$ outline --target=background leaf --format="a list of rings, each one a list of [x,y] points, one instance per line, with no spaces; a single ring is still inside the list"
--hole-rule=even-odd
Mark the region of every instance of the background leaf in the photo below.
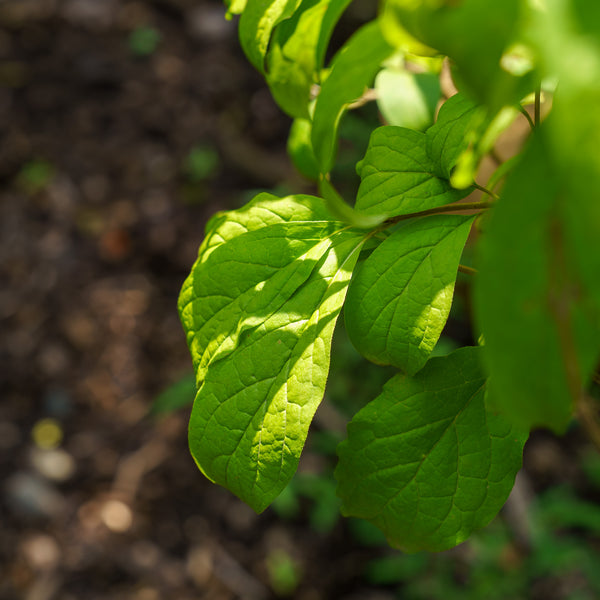
[[[390,67],[380,71],[375,81],[375,89],[377,93],[377,103],[382,114],[388,124],[422,131],[428,128],[433,122],[437,105],[441,95],[439,76],[433,73],[414,73],[400,69]]]
[[[195,377],[194,373],[190,372],[185,374],[178,380],[160,393],[156,398],[151,406],[150,413],[154,415],[159,415],[171,412],[192,404],[196,392]]]
[[[248,0],[224,0],[225,4],[228,8],[226,16],[227,19],[231,19],[233,15],[241,14],[244,10]]]
[[[387,383],[381,395],[359,412],[348,426],[348,439],[338,447],[340,461],[335,474],[339,482],[338,495],[343,499],[342,512],[348,516],[357,516],[369,520],[384,532],[390,544],[409,552],[445,550],[462,542],[475,530],[487,524],[499,510],[507,498],[521,464],[522,450],[526,436],[513,430],[505,419],[486,410],[484,399],[485,377],[479,364],[480,348],[463,348],[447,356],[431,359],[423,370],[413,377],[398,375]]]
[[[596,194],[590,191],[600,189],[600,156],[597,150],[600,146],[600,79],[600,5],[579,0],[571,2],[552,0],[550,10],[535,10],[531,16],[531,39],[539,54],[544,76],[558,78],[559,84],[553,99],[551,116],[545,121],[549,154],[551,155],[554,169],[559,171],[564,185],[568,187],[571,200],[562,203],[565,228],[566,248],[576,263],[587,290],[594,301],[596,311],[600,313],[600,252],[590,251],[600,238],[600,204]]]
[[[540,130],[507,182],[502,198],[494,209],[479,248],[480,274],[476,281],[476,310],[485,341],[486,362],[490,372],[490,400],[510,418],[523,427],[546,426],[558,432],[564,432],[572,416],[574,405],[597,363],[600,353],[599,306],[582,275],[588,262],[578,265],[567,242],[576,232],[570,230],[571,221],[562,216],[585,203],[561,178],[561,166],[552,163]],[[580,231],[589,235],[589,226]]]
[[[488,106],[494,113],[506,104],[518,102],[533,85],[531,75],[528,71],[520,78],[503,68],[502,57],[509,48],[509,43],[518,41],[521,0],[507,0],[491,3],[487,0],[464,0],[460,2],[450,2],[423,0],[386,0],[386,15],[395,19],[421,42],[450,57],[455,62],[457,73],[455,78],[460,90],[462,85],[471,97]]]

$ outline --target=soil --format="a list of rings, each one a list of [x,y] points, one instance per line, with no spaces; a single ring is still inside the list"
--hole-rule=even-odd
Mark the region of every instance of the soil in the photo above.
[[[207,218],[216,211],[240,206],[254,189],[311,190],[290,166],[284,150],[290,122],[274,104],[260,76],[250,68],[240,50],[234,22],[224,20],[219,0],[15,0],[0,4],[0,321],[0,382],[2,393],[0,408],[0,599],[50,600],[261,599],[288,596],[304,600],[337,598],[382,600],[397,597],[393,587],[370,584],[360,574],[365,561],[390,551],[358,543],[342,519],[322,533],[309,523],[308,504],[288,521],[270,509],[258,516],[228,492],[209,483],[198,471],[187,451],[187,408],[158,419],[148,415],[155,397],[192,368],[176,309],[178,291],[194,260]],[[330,469],[334,458],[309,451],[300,468],[307,473]],[[551,445],[569,477],[569,454],[550,437],[542,437],[541,448]],[[553,462],[543,472],[551,481],[559,467]],[[543,449],[536,464],[549,456]]]

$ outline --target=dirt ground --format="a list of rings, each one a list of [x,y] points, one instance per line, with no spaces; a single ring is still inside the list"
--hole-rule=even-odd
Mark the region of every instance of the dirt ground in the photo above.
[[[270,508],[259,517],[230,494],[204,480],[187,451],[187,409],[157,419],[147,414],[156,396],[192,368],[176,309],[178,291],[192,264],[208,217],[217,210],[241,206],[251,189],[311,190],[291,167],[284,152],[289,121],[276,107],[258,74],[251,69],[238,47],[235,23],[225,21],[220,0],[17,0],[0,2],[0,528],[0,600],[192,600],[265,599],[288,596],[302,600],[351,599],[383,600],[401,597],[398,586],[369,582],[360,571],[368,560],[391,554],[384,546],[361,543],[342,519],[320,529],[310,518],[310,503],[302,499],[299,511],[287,520]],[[540,435],[529,453],[525,492],[560,480],[577,481],[582,477],[572,459],[582,450],[578,441],[562,446],[550,436]],[[307,473],[331,469],[332,456],[308,452],[300,467]],[[567,598],[548,585],[529,597]],[[465,547],[450,556],[464,566]],[[518,533],[522,519],[517,510],[512,518]]]

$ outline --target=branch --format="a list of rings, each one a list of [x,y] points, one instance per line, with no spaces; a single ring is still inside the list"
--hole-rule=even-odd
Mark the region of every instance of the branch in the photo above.
[[[361,107],[372,101],[377,100],[377,93],[375,89],[369,88],[364,92],[362,96],[353,102],[346,107],[350,110],[356,109]]]
[[[577,403],[577,415],[583,428],[590,440],[600,453],[600,423],[598,419],[598,412],[595,406],[595,401],[588,395],[582,392]]]
[[[472,276],[476,275],[479,272],[475,269],[461,264],[459,264],[458,269],[458,271]]]
[[[475,182],[472,183],[473,187],[494,199],[494,200],[498,200],[499,196],[493,192]]]
[[[494,206],[494,203],[490,201],[479,201],[481,202],[463,203],[455,203],[417,212],[393,217],[385,221],[382,226],[384,228],[388,227],[404,220],[425,216],[469,210],[485,210]]]
[[[519,105],[519,108],[520,112],[524,115],[528,122],[532,131],[535,127],[535,124],[531,117],[529,113],[523,106]]]

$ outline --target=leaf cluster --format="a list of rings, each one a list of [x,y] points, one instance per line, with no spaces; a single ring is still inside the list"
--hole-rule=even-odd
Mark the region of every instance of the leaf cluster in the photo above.
[[[330,36],[350,0],[229,0],[229,15],[239,15],[239,40],[250,62],[263,74],[279,107],[294,119],[288,148],[299,171],[318,182],[319,196],[260,194],[243,208],[214,215],[180,296],[179,309],[194,364],[197,391],[189,426],[190,450],[201,471],[212,481],[224,486],[260,512],[280,494],[295,473],[311,421],[325,393],[333,330],[343,307],[348,334],[357,350],[374,363],[394,366],[398,371],[348,425],[348,438],[340,444],[336,476],[343,514],[367,519],[382,529],[391,545],[410,551],[448,549],[491,521],[510,493],[529,431],[540,426],[562,433],[576,414],[599,445],[600,435],[589,390],[600,355],[600,158],[600,9],[584,1],[384,0],[377,17],[357,30],[325,65]],[[356,167],[361,182],[353,205],[347,204],[336,190],[330,174],[336,161],[340,124],[346,112],[374,98],[385,123],[371,132],[368,148]],[[480,346],[462,348],[447,356],[430,358],[449,316],[458,272],[463,251],[475,225],[478,234],[474,252],[477,271],[473,279],[474,326],[480,336]],[[499,160],[493,148],[499,135],[524,112],[532,129],[522,150],[508,161]],[[459,92],[446,99],[441,93],[440,70],[447,65]],[[498,167],[485,186],[477,181],[480,163],[491,153]],[[524,108],[535,98],[533,118]],[[484,197],[463,201],[476,190]]]

